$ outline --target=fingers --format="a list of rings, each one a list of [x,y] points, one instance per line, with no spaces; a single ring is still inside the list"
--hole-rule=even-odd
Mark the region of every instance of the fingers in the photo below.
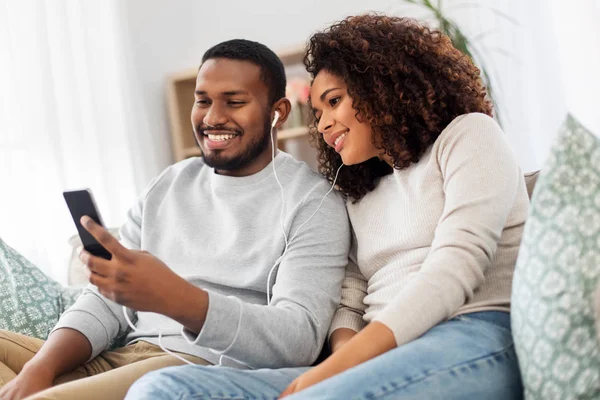
[[[89,280],[92,285],[97,286],[99,290],[106,290],[101,288],[108,288],[110,282],[107,278],[97,274],[91,273],[89,275]]]
[[[110,261],[103,258],[94,256],[84,250],[81,252],[79,257],[81,261],[87,268],[91,273],[99,275],[103,277],[110,277],[114,268],[111,264]]]
[[[103,276],[93,273],[89,273],[89,282],[93,285],[97,287],[99,292],[104,296],[111,299],[111,290],[109,290],[111,283],[110,279]]]
[[[114,236],[112,236],[108,230],[98,224],[88,216],[83,216],[80,221],[82,225],[100,244],[114,256],[127,260],[130,260],[129,250],[122,246]]]
[[[106,277],[90,271],[91,272],[87,273],[90,283],[98,288],[98,292],[103,296],[108,299],[121,304],[122,300],[123,302],[122,296],[118,290],[117,291],[114,285],[114,281],[110,277]]]

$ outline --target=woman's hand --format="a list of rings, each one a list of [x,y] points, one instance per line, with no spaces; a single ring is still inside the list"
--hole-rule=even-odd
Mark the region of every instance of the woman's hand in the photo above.
[[[296,393],[351,368],[378,356],[396,347],[396,342],[393,332],[384,324],[377,322],[372,322],[359,333],[353,335],[347,342],[338,344],[338,350],[321,364],[306,372],[293,381],[280,396],[280,398]],[[333,332],[337,333],[340,329]],[[339,333],[343,336],[344,332]]]

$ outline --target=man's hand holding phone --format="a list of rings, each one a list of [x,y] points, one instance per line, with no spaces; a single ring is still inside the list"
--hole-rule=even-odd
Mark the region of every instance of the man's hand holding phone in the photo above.
[[[102,295],[118,303],[139,311],[149,311],[169,315],[172,298],[188,284],[185,280],[177,275],[160,260],[147,252],[131,250],[124,247],[103,227],[94,222],[89,216],[83,216],[80,221],[82,225],[112,256],[111,260],[90,254],[86,249],[80,253],[80,259],[86,266],[86,273],[91,283],[96,286]]]
[[[191,284],[175,273],[159,259],[146,251],[139,251],[127,249],[122,245],[104,228],[87,216],[83,216],[80,221],[82,225],[113,257],[109,260],[93,255],[85,250],[81,252],[80,258],[87,268],[86,273],[91,283],[96,286],[102,295],[120,304],[138,311],[147,311],[163,314],[181,323],[192,332],[199,332],[204,322],[208,308],[208,294],[204,291]]]

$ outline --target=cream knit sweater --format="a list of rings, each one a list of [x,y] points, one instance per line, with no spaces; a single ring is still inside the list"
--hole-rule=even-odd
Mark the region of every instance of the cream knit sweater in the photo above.
[[[512,277],[529,203],[524,179],[515,156],[500,128],[493,119],[483,114],[474,113],[458,117],[447,127],[418,163],[382,178],[375,189],[355,204],[349,201],[347,206],[354,232],[352,252],[343,286],[342,299],[329,331],[344,327],[359,331],[370,321],[380,321],[393,331],[398,346],[413,340],[441,322],[460,314],[486,310],[509,310]]]

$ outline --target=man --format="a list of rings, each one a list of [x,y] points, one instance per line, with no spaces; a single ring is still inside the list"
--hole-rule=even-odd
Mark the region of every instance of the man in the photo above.
[[[123,399],[130,385],[147,372],[168,366],[181,365],[183,361],[160,350],[160,345],[195,364],[256,368],[310,365],[318,356],[332,316],[340,298],[340,290],[349,249],[350,231],[343,200],[331,193],[320,203],[330,188],[326,181],[289,155],[279,152],[272,162],[271,125],[277,112],[276,128],[287,119],[291,103],[284,98],[286,81],[283,66],[275,54],[263,45],[245,40],[233,40],[217,45],[206,52],[199,69],[191,120],[196,139],[205,156],[182,161],[168,168],[150,184],[129,213],[121,232],[121,244],[111,237],[108,232],[84,216],[81,223],[114,255],[110,262],[83,252],[81,258],[88,267],[91,285],[62,317],[44,344],[4,331],[0,337],[0,353],[17,355],[5,358],[21,360],[8,366],[0,362],[0,369],[10,368],[17,375],[0,390],[0,399],[15,399],[33,395],[33,399]],[[111,342],[129,330],[122,305],[130,319],[137,318],[136,330],[127,333],[127,346],[107,352]],[[283,196],[275,174],[283,184]]]

